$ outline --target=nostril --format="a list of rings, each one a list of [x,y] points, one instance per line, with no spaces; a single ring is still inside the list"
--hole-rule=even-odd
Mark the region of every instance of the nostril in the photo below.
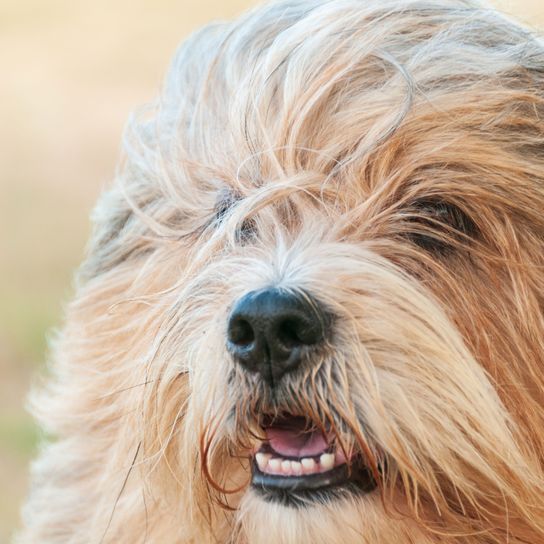
[[[302,343],[300,339],[297,331],[298,325],[296,321],[292,319],[288,319],[281,322],[278,328],[277,333],[277,337],[280,342],[284,346],[288,348],[292,348]]]
[[[283,319],[277,330],[277,337],[281,344],[287,348],[291,349],[297,346],[313,344],[315,341],[312,334],[308,335],[308,325],[300,319],[293,318]]]
[[[232,320],[229,325],[228,336],[230,342],[240,347],[246,347],[252,344],[255,339],[255,334],[253,329],[249,322],[242,318]]]

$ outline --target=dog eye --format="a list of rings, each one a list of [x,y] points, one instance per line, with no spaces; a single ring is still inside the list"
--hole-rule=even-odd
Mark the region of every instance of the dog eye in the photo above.
[[[215,217],[214,221],[215,225],[219,226],[228,214],[233,206],[239,201],[240,197],[230,192],[225,192],[220,194],[215,209]],[[246,219],[239,228],[237,234],[237,238],[241,243],[245,242],[253,236],[255,232],[255,222],[251,219]]]
[[[458,247],[465,245],[477,236],[478,228],[470,216],[457,205],[440,200],[424,200],[416,203],[409,212],[409,230],[407,234],[410,240],[421,248],[431,252],[446,254]]]
[[[238,199],[231,193],[227,193],[223,194],[220,194],[215,207],[215,218],[214,222],[219,225],[227,215],[230,210],[235,203]]]

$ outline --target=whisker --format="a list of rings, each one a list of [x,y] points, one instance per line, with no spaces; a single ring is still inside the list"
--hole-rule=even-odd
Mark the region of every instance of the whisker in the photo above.
[[[128,470],[123,482],[123,484],[115,501],[111,514],[104,532],[100,541],[100,544],[102,544],[111,525],[117,505],[125,489],[130,475],[135,465],[136,459],[139,453],[141,446],[141,440],[137,447],[130,467]]]
[[[97,398],[100,400],[102,400],[121,393],[134,389],[138,387],[142,387],[155,382],[155,380],[146,380],[144,382],[126,387],[109,393],[107,393]]]

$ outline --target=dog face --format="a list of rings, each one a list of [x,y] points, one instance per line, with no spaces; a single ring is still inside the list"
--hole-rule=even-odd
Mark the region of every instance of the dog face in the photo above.
[[[116,183],[96,207],[96,233],[55,355],[57,379],[33,404],[47,426],[59,438],[35,464],[42,481],[28,507],[28,537],[51,543],[61,535],[76,541],[216,542],[497,543],[540,542],[544,537],[543,461],[544,209],[544,48],[529,33],[491,11],[464,1],[290,1],[259,9],[233,24],[209,26],[181,47],[160,101],[130,123],[125,140],[126,160]]]

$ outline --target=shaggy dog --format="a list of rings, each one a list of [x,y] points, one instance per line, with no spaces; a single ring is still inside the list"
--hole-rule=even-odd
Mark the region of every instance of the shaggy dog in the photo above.
[[[33,397],[33,407],[50,438],[34,466],[34,488],[25,510],[24,543],[190,543],[537,544],[544,540],[544,47],[525,29],[472,0],[283,0],[252,12],[233,23],[209,25],[181,46],[159,100],[130,121],[124,143],[124,161],[115,182],[96,207],[94,237],[78,278],[77,293],[55,345],[49,380]]]

